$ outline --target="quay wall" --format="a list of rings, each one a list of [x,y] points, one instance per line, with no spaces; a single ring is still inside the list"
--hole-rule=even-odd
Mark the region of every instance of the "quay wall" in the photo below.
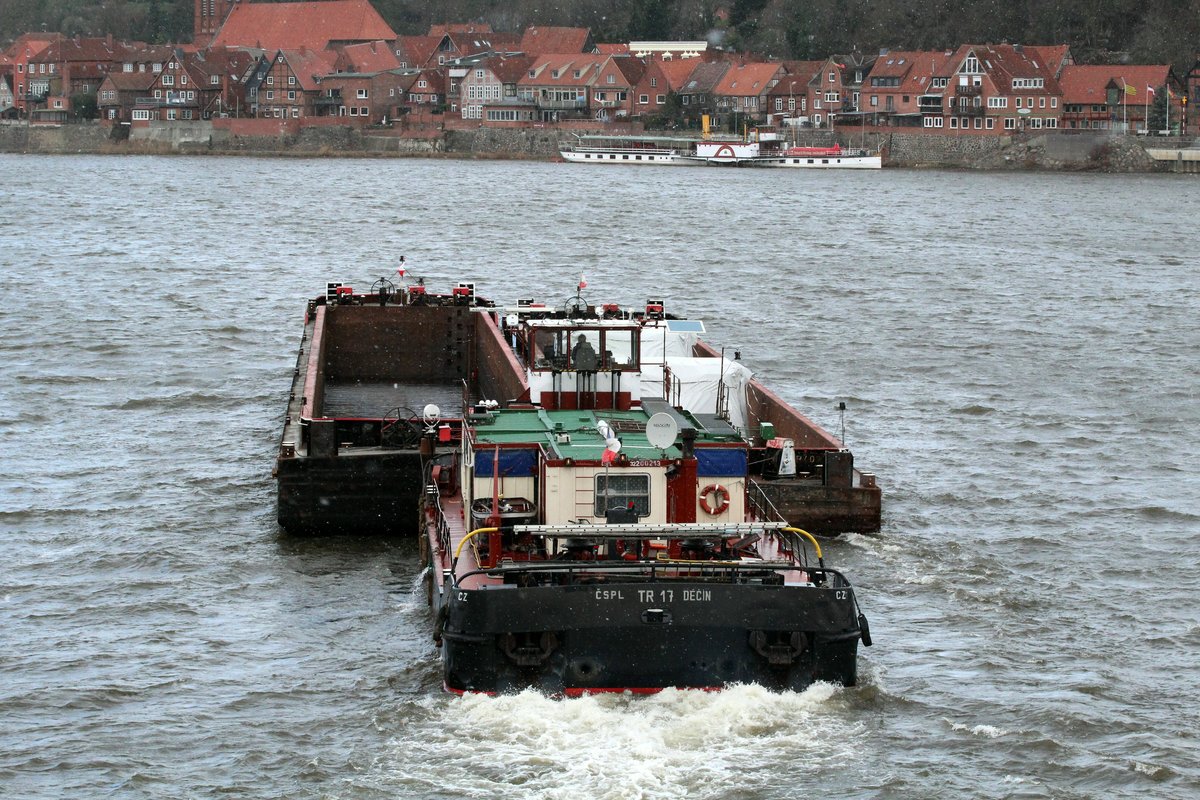
[[[430,126],[407,128],[376,128],[347,125],[337,118],[304,121],[263,119],[219,119],[208,121],[157,122],[112,128],[98,123],[30,126],[22,122],[0,123],[0,152],[59,154],[77,153],[230,155],[234,154],[309,157],[331,156],[434,157],[494,159],[556,159],[561,145],[574,141],[574,134],[588,132],[551,126],[527,128],[474,128]],[[827,145],[837,141],[846,147],[881,147],[887,167],[1126,172],[1197,171],[1200,153],[1193,138],[1111,136],[1104,132],[1029,132],[1012,136],[942,135],[883,128],[857,130],[800,132],[800,144]]]

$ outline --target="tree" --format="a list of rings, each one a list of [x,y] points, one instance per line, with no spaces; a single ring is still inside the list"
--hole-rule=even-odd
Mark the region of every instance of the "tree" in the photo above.
[[[1168,129],[1167,104],[1169,98],[1166,86],[1160,86],[1155,91],[1148,113],[1147,126],[1148,131],[1155,132]],[[1177,118],[1175,124],[1180,123]]]
[[[98,111],[97,95],[94,91],[87,93],[80,93],[72,95],[70,99],[71,105],[76,120],[95,119]]]

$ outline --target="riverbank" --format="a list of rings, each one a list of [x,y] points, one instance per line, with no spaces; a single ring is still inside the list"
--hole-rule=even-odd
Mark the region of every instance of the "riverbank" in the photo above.
[[[147,127],[114,130],[95,123],[55,126],[0,125],[0,152],[60,154],[243,155],[294,157],[430,157],[549,160],[557,158],[562,145],[574,140],[575,132],[550,128],[399,131],[388,129],[361,129],[348,126],[284,127],[272,120],[209,121],[152,123]],[[811,144],[831,144],[836,141],[850,147],[882,148],[885,167],[1003,170],[1093,171],[1119,173],[1200,172],[1200,148],[1193,137],[1149,138],[1095,132],[1022,134],[1009,137],[957,136],[876,130],[871,132],[807,132]]]

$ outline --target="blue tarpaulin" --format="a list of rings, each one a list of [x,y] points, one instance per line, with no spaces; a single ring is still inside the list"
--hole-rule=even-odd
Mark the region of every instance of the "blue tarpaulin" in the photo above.
[[[515,477],[532,476],[537,473],[538,453],[537,449],[512,449],[500,448],[499,453],[499,471],[501,477]],[[494,451],[489,450],[477,450],[474,454],[474,467],[476,477],[492,477],[493,469]]]
[[[743,449],[725,448],[697,448],[695,452],[698,461],[697,472],[698,477],[744,477],[747,473],[747,451]]]

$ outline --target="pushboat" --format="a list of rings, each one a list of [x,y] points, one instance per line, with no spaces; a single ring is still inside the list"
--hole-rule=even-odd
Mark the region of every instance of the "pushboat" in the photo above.
[[[842,444],[762,386],[740,360],[703,342],[704,322],[670,315],[659,298],[635,310],[589,303],[579,292],[556,306],[525,299],[504,308],[477,296],[471,283],[437,296],[420,283],[398,291],[383,278],[366,294],[336,283],[310,303],[277,465],[280,524],[291,532],[406,530],[414,519],[447,691],[505,693],[530,688],[561,695],[616,691],[646,693],[670,687],[709,689],[747,682],[796,691],[816,682],[856,683],[858,643],[871,644],[868,626],[848,577],[826,563],[816,533],[878,529],[880,493],[872,474],[859,472]]]

